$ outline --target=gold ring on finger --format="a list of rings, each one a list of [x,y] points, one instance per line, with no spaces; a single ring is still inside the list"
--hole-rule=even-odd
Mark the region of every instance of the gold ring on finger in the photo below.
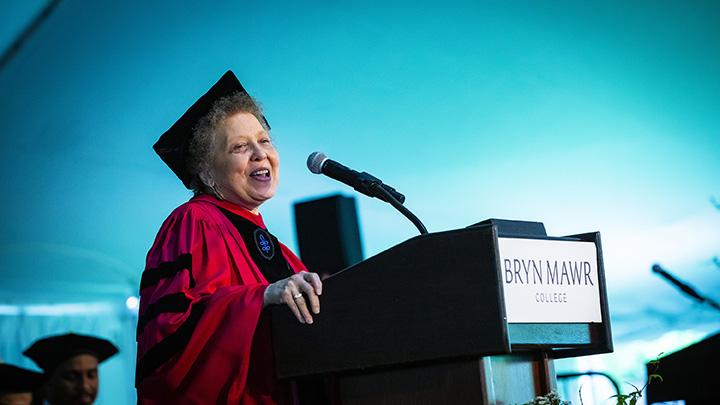
[[[302,293],[297,293],[293,295],[293,299],[297,300],[298,299],[302,298],[303,297]]]

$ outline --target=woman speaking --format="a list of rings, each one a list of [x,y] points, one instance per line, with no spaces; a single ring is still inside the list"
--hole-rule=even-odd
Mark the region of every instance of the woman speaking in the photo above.
[[[186,186],[194,191],[194,197],[173,211],[163,224],[148,255],[140,286],[140,307],[137,333],[138,351],[136,382],[139,404],[280,404],[289,402],[289,389],[275,379],[271,348],[269,321],[265,308],[269,305],[286,305],[301,323],[313,324],[313,314],[319,313],[322,284],[317,274],[308,272],[298,258],[266,229],[258,207],[274,196],[279,180],[279,156],[269,132],[269,126],[258,105],[247,93],[233,73],[229,71],[188,109],[176,123],[160,137],[153,148]]]

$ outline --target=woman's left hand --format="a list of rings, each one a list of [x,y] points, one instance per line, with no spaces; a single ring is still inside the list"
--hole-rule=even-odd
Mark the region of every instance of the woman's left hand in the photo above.
[[[303,271],[287,278],[278,281],[269,285],[265,291],[264,298],[264,306],[271,304],[286,304],[296,317],[300,323],[305,323],[312,324],[313,320],[311,312],[317,315],[320,311],[320,306],[319,297],[322,293],[322,283],[319,276],[315,273]],[[310,306],[308,309],[308,301],[309,301]]]

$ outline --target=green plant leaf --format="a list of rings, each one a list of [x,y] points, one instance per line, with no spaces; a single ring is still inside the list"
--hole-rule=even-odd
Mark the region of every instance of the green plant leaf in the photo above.
[[[582,389],[583,385],[581,383],[578,390],[578,394],[580,401],[580,405],[584,405],[583,399],[582,396]]]
[[[656,380],[659,382],[663,382],[663,379],[661,375],[657,374],[650,374],[648,378],[648,383],[651,383]]]
[[[616,404],[619,405],[626,405],[626,400],[628,397],[628,395],[622,394],[618,394],[610,397],[611,398],[616,398],[617,400]]]

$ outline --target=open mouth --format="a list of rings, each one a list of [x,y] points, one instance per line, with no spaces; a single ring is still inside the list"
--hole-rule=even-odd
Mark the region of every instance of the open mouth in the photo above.
[[[269,169],[259,169],[250,173],[250,177],[251,177],[258,180],[269,180],[270,178],[270,173]]]

